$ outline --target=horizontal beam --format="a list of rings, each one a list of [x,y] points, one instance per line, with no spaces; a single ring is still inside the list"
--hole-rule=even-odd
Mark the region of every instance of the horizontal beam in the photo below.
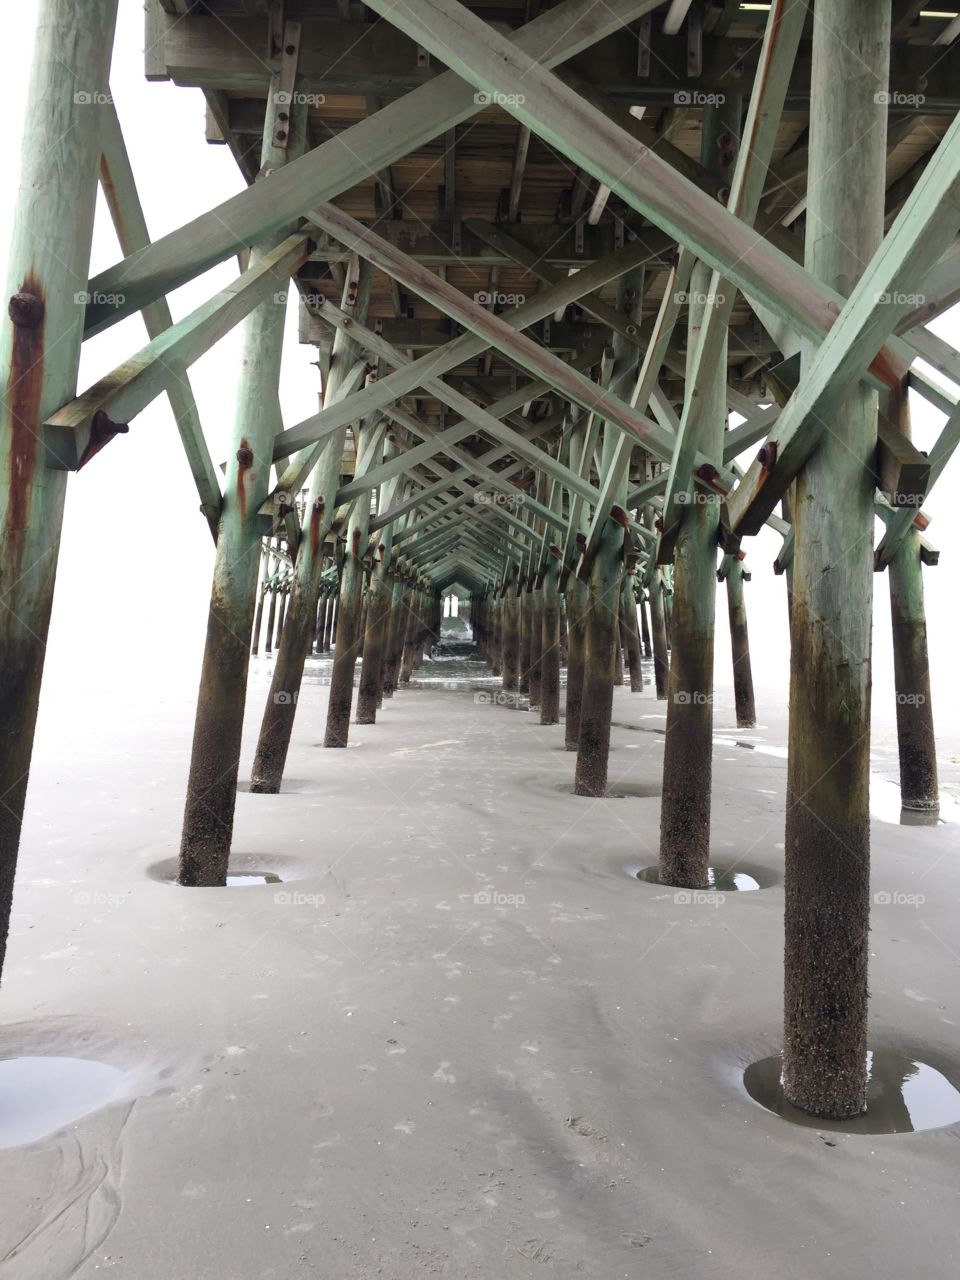
[[[162,332],[131,358],[96,382],[73,401],[51,414],[45,423],[49,465],[59,469],[75,469],[81,465],[89,448],[95,447],[99,433],[113,424],[125,424],[167,388],[173,370],[186,369],[272,293],[285,292],[290,275],[304,262],[308,249],[307,237],[298,234],[290,236],[237,279],[182,320]],[[278,304],[278,324],[283,324],[283,315]]]

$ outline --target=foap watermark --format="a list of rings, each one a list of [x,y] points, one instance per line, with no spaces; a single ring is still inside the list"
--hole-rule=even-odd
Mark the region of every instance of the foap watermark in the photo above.
[[[697,291],[677,291],[674,295],[674,301],[679,305],[723,306],[725,302],[725,294]]]
[[[681,705],[707,705],[713,703],[713,694],[703,691],[697,690],[687,691],[681,690],[674,693],[674,703]]]
[[[116,908],[124,903],[126,895],[118,893],[109,893],[97,890],[84,891],[73,893],[73,902],[79,906],[105,907]]]
[[[89,105],[100,106],[113,104],[113,100],[112,96],[109,92],[98,90],[79,90],[73,93],[73,100],[76,105]]]
[[[709,93],[698,90],[678,90],[673,97],[674,105],[700,107],[722,105],[726,100],[726,95],[718,92]]]
[[[914,693],[898,692],[896,696],[896,700],[899,705],[914,706],[921,706],[925,705],[926,699],[925,695],[921,693]]]
[[[891,291],[893,292],[884,291],[876,294],[874,300],[877,305],[891,305],[917,307],[925,305],[926,297],[923,293],[915,292]]]
[[[478,491],[473,496],[473,501],[480,505],[499,505],[514,508],[524,505],[526,500],[525,495],[518,493],[502,493],[498,491]]]
[[[80,290],[74,294],[74,304],[84,306],[92,305],[104,307],[116,307],[123,306],[126,300],[125,294],[109,292]]]
[[[277,705],[297,705],[299,696],[299,691],[291,691],[281,690],[273,693],[273,702]]]
[[[925,903],[927,897],[923,894],[895,891],[879,891],[873,895],[873,903],[877,906],[884,906],[888,905],[918,907]]]
[[[518,908],[524,905],[526,901],[525,895],[521,894],[503,893],[491,888],[487,888],[474,893],[473,898],[474,904],[479,906],[510,907]]]
[[[525,96],[521,93],[505,93],[498,91],[481,91],[474,93],[474,103],[479,107],[490,106],[519,106],[525,104]]]
[[[673,896],[673,902],[679,905],[702,905],[718,907],[724,903],[726,894],[714,890],[680,889]]]
[[[314,907],[319,907],[325,905],[326,901],[325,895],[320,893],[308,893],[298,890],[282,890],[273,894],[273,902],[278,905],[304,905]]]
[[[474,702],[478,705],[492,705],[519,708],[523,703],[522,695],[512,691],[498,690],[496,691],[482,691],[474,695]]]
[[[896,107],[921,107],[926,101],[925,95],[918,93],[905,93],[901,91],[878,91],[874,96],[875,104]]]
[[[688,492],[681,491],[677,493],[676,498],[677,504],[690,505],[720,505],[723,501],[723,495],[695,489]]]
[[[306,306],[318,309],[323,306],[326,301],[326,295],[322,293],[304,292],[280,290],[274,293],[273,302],[278,305],[286,305],[290,297],[299,298]]]
[[[315,107],[323,106],[327,100],[324,94],[308,93],[297,90],[292,91],[278,91],[272,96],[276,106],[281,107],[296,105]]]
[[[473,301],[479,305],[487,307],[493,306],[506,307],[518,307],[524,304],[526,300],[526,295],[517,293],[507,293],[492,291],[479,291],[473,295]]]

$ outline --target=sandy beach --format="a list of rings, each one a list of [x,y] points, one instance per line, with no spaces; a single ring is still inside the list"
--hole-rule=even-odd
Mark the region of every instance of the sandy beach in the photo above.
[[[373,1277],[689,1277],[857,1280],[922,1270],[936,1280],[957,1274],[957,1127],[878,1137],[794,1126],[760,1108],[742,1089],[744,1067],[780,1049],[785,719],[759,695],[761,728],[736,730],[729,688],[717,689],[713,795],[715,865],[753,874],[763,888],[687,901],[634,875],[656,860],[664,714],[652,691],[615,690],[611,785],[623,798],[594,800],[569,795],[574,757],[562,750],[563,730],[493,700],[498,685],[478,662],[456,656],[427,663],[370,726],[352,726],[347,751],[321,749],[329,660],[311,659],[281,795],[239,795],[232,871],[262,879],[223,889],[181,889],[165,879],[177,852],[193,705],[188,689],[157,693],[131,718],[122,697],[88,722],[41,719],[4,989],[0,1055],[69,1057],[114,1068],[105,1079],[65,1075],[43,1135],[0,1152],[5,1204],[0,1253],[3,1280],[134,1280],[366,1280]],[[873,881],[887,901],[873,910],[871,1046],[918,1058],[956,1078],[958,826],[906,827],[878,816],[873,824]],[[253,662],[243,766],[248,766],[271,660]],[[881,731],[875,756],[877,812],[889,816],[895,758]],[[9,1090],[0,1117],[17,1141]],[[956,789],[958,769],[944,760],[945,793]]]

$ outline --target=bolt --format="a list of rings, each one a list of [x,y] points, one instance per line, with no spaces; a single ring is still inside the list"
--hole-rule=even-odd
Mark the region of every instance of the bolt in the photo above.
[[[776,460],[777,452],[777,445],[775,441],[767,441],[758,452],[757,459],[763,469],[768,472],[772,471]]]
[[[8,312],[12,321],[17,327],[30,328],[37,327],[43,320],[45,309],[43,300],[35,294],[27,291],[21,291],[14,294],[10,299],[8,306]]]
[[[251,449],[247,446],[242,446],[237,450],[236,457],[238,462],[241,466],[246,467],[250,466],[254,460],[254,455]]]
[[[282,141],[287,139],[287,133],[286,129],[281,128],[276,131],[276,136],[277,140]]]

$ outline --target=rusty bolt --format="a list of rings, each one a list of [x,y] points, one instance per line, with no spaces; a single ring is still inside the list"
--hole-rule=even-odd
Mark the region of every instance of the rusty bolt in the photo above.
[[[706,483],[710,483],[717,477],[719,473],[716,467],[709,463],[704,463],[696,469],[695,474]]]
[[[762,446],[757,455],[757,459],[764,471],[771,472],[776,461],[777,451],[777,446],[775,441],[768,441]]]
[[[343,328],[347,328],[351,326],[352,320],[348,317],[342,318],[341,324]]]
[[[254,460],[254,455],[251,449],[247,446],[242,446],[237,450],[236,457],[238,462],[241,466],[246,467],[250,466]]]
[[[322,495],[316,499],[313,505],[313,509],[314,513],[319,514],[323,512],[325,505]]]
[[[633,324],[628,324],[625,328],[625,332],[626,336],[630,337],[634,337],[638,334],[637,326]]]
[[[12,321],[17,327],[30,328],[37,327],[43,320],[45,309],[43,300],[35,294],[27,291],[19,291],[11,297],[8,306],[8,312]]]
[[[286,44],[284,51],[288,56],[293,56],[296,52],[296,45],[292,44]]]
[[[286,140],[287,136],[287,130],[282,128],[276,130],[276,138],[279,140]]]

